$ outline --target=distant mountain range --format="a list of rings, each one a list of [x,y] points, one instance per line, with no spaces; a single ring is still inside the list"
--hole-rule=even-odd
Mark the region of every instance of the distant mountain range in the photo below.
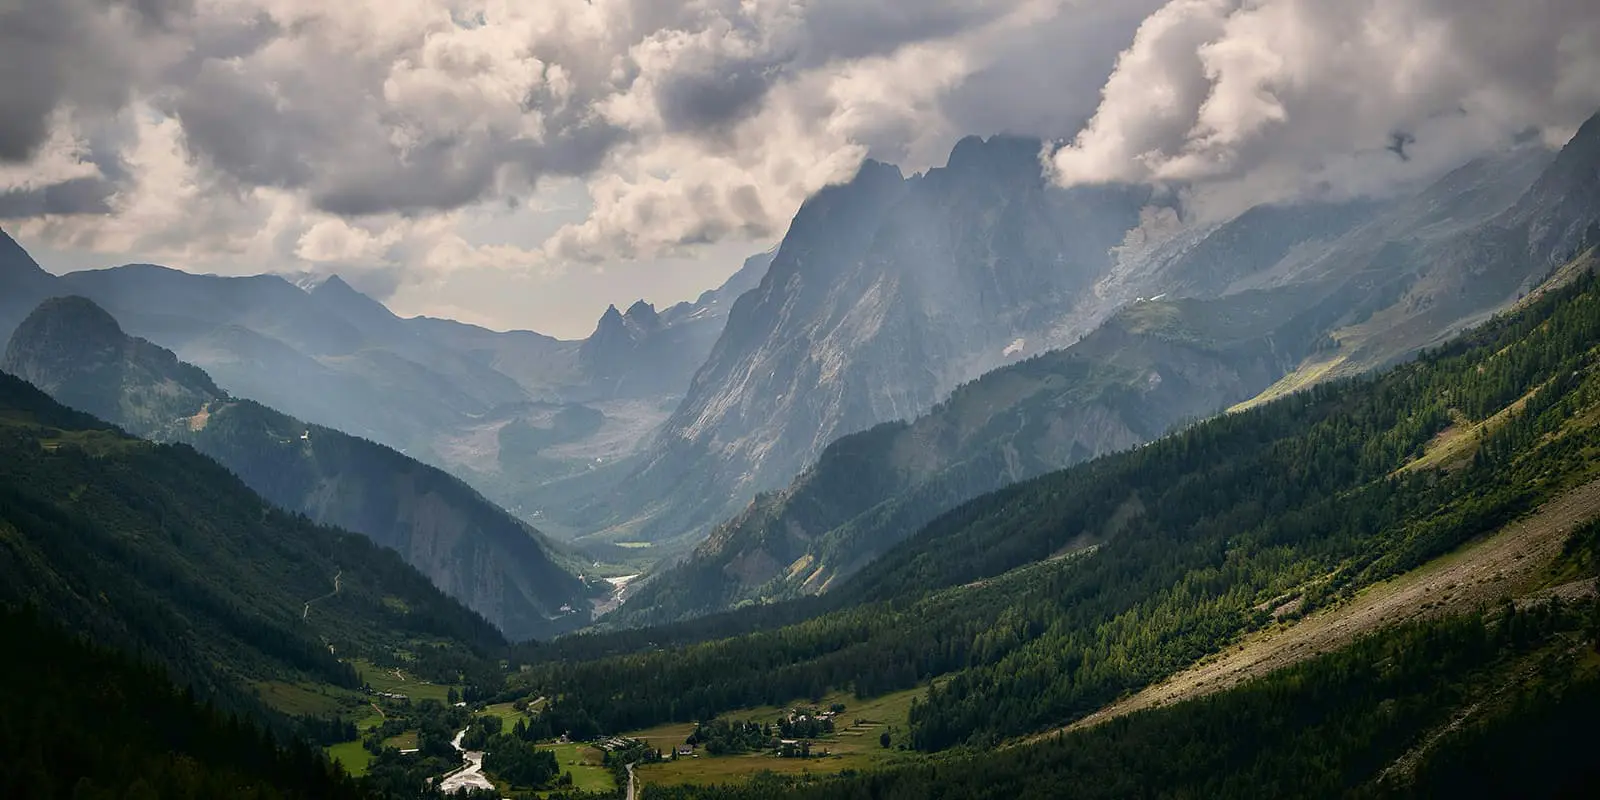
[[[336,276],[318,279],[259,276],[239,278],[196,275],[142,263],[54,276],[44,271],[12,240],[0,232],[0,343],[46,297],[85,296],[111,313],[129,333],[159,345],[207,371],[223,391],[262,402],[301,419],[378,442],[458,475],[523,517],[535,516],[540,485],[629,456],[669,414],[718,336],[734,297],[758,283],[771,254],[755,256],[722,287],[659,312],[640,301],[625,315],[608,311],[587,341],[563,341],[527,331],[500,332],[440,319],[401,319]],[[565,422],[577,415],[589,421],[578,432]]]
[[[188,444],[223,464],[268,500],[320,523],[364,534],[378,544],[394,549],[444,591],[485,616],[513,639],[545,637],[588,623],[589,598],[603,591],[604,582],[587,585],[563,567],[576,560],[559,552],[543,535],[493,504],[455,478],[383,446],[300,420],[221,390],[203,370],[179,360],[171,351],[123,333],[116,320],[87,298],[67,297],[47,300],[15,330],[0,368],[33,383],[62,403],[110,421],[147,439]]]

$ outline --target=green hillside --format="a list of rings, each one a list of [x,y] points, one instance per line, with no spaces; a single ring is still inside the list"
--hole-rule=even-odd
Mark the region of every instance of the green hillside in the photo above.
[[[513,639],[547,636],[582,625],[588,616],[561,609],[585,609],[592,589],[563,566],[568,560],[537,532],[450,475],[373,442],[303,422],[252,401],[228,396],[202,371],[146,340],[127,336],[111,316],[86,298],[65,297],[45,301],[22,323],[7,349],[3,368],[34,383],[62,403],[100,416],[154,441],[187,443],[221,463],[267,500],[319,522],[364,534],[380,545],[394,549],[444,591],[485,616]]]
[[[363,797],[355,784],[304,744],[281,745],[250,724],[222,715],[172,685],[161,670],[130,660],[127,656],[92,645],[33,614],[0,607],[0,683],[15,690],[0,692],[0,794],[8,798],[95,800],[102,798],[304,798],[308,800]]]
[[[309,681],[352,687],[360,684],[346,659],[358,656],[393,663],[424,643],[438,643],[481,656],[504,643],[498,632],[483,619],[447,597],[393,553],[356,534],[327,528],[273,508],[222,467],[186,446],[157,445],[134,439],[91,417],[65,409],[28,384],[0,374],[0,601],[46,609],[55,620],[94,639],[156,660],[181,682],[217,695],[235,694],[243,683],[268,680]]]

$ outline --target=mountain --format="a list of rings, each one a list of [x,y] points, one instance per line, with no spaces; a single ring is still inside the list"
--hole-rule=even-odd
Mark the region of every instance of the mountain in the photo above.
[[[528,331],[498,332],[445,320],[401,318],[339,277],[197,275],[143,263],[50,276],[8,237],[0,241],[0,342],[46,297],[85,296],[113,314],[130,334],[146,339],[205,369],[225,393],[254,399],[296,417],[378,442],[463,478],[501,504],[531,519],[547,501],[547,485],[630,457],[668,416],[716,339],[735,297],[758,282],[772,255],[755,255],[721,287],[656,313],[652,333],[610,355],[594,351],[583,359],[584,341],[563,341]],[[551,429],[551,417],[576,404],[586,420],[597,415],[601,423],[523,438],[517,431]]]
[[[719,611],[749,600],[770,601],[826,591],[947,510],[971,498],[1056,469],[1152,441],[1184,421],[1218,412],[1267,388],[1320,343],[1316,319],[1282,297],[1252,291],[1223,300],[1165,299],[1130,304],[1073,347],[1049,352],[987,374],[960,387],[928,413],[911,422],[895,421],[838,439],[784,490],[760,494],[747,509],[717,527],[685,563],[669,568],[641,587],[607,622],[624,625],[654,624]]]
[[[7,340],[16,326],[50,290],[54,282],[54,277],[42,269],[21,246],[8,235],[0,230],[0,290],[0,341]]]
[[[360,685],[346,658],[359,657],[389,659],[420,641],[441,643],[484,656],[505,641],[488,622],[443,594],[396,554],[359,535],[328,528],[272,507],[221,466],[187,446],[154,444],[134,438],[88,415],[65,408],[21,379],[0,375],[0,603],[36,607],[54,621],[99,643],[155,660],[181,684],[199,688],[201,695],[231,695],[246,681],[305,680],[353,688]]]
[[[912,769],[955,767],[981,782],[1018,748],[1067,760],[1059,738],[1099,723],[1115,738],[1154,716],[1148,709],[1236,686],[1255,698],[1188,730],[1179,764],[1221,748],[1238,748],[1213,776],[1255,766],[1261,748],[1311,726],[1348,760],[1331,769],[1311,743],[1279,751],[1282,766],[1331,780],[1375,781],[1461,726],[1461,715],[1551,669],[1551,687],[1593,679],[1595,557],[1600,539],[1594,512],[1600,499],[1600,288],[1592,249],[1502,315],[1404,364],[1365,378],[1323,383],[1237,413],[1215,416],[1159,440],[988,493],[941,515],[821,598],[795,604],[806,616],[780,627],[730,633],[731,621],[771,619],[767,608],[732,613],[704,639],[663,648],[653,630],[615,635],[629,650],[582,660],[573,654],[606,652],[605,634],[519,649],[513,686],[530,696],[554,697],[544,714],[556,727],[583,718],[606,729],[645,729],[671,722],[739,719],[744,710],[838,697],[848,707],[907,710],[891,725],[863,715],[907,752],[938,753]],[[895,766],[885,765],[839,796],[897,796]],[[1269,691],[1253,694],[1248,679],[1299,664]],[[1323,712],[1291,711],[1304,703],[1366,721],[1320,727]],[[1261,743],[1232,735],[1247,720],[1269,726]],[[1132,763],[1171,748],[1116,751]],[[1347,657],[1313,663],[1313,655],[1335,651]],[[1299,694],[1296,686],[1346,686]]]
[[[610,492],[589,510],[596,525],[612,525],[617,536],[650,539],[697,538],[696,532],[748,501],[756,492],[781,486],[837,436],[924,412],[953,387],[1001,364],[1041,350],[1050,341],[1076,339],[1099,312],[1087,294],[1112,263],[1107,253],[1136,222],[1146,194],[1117,186],[1058,191],[1047,187],[1039,168],[1039,141],[997,137],[965,139],[952,150],[947,166],[907,179],[895,167],[868,161],[850,182],[822,190],[801,207],[760,285],[735,303],[725,329],[679,405],[626,481],[628,493]]]
[[[1440,341],[1512,302],[1582,244],[1585,227],[1600,219],[1600,205],[1580,191],[1550,189],[1597,167],[1582,158],[1600,131],[1589,125],[1559,155],[1527,147],[1471,162],[1414,195],[1389,201],[1254,209],[1174,251],[1111,274],[1098,288],[1107,297],[1160,290],[1155,299],[1136,297],[1091,334],[1070,347],[995,371],[966,386],[911,423],[892,423],[837,441],[785,489],[759,496],[751,506],[717,527],[689,559],[642,586],[612,619],[615,624],[648,624],[829,589],[950,507],[1013,482],[1152,440],[1175,425],[1324,380],[1386,366]],[[1536,219],[1557,220],[1566,234],[1535,247],[1492,244],[1527,240]]]
[[[268,500],[322,523],[358,532],[399,553],[448,594],[481,613],[513,639],[545,636],[585,623],[587,600],[592,590],[559,565],[555,550],[541,535],[454,478],[382,446],[326,428],[305,423],[260,404],[223,393],[201,369],[182,362],[170,351],[123,333],[115,319],[88,299],[67,296],[46,301],[15,331],[1,367],[35,384],[63,403],[105,418],[152,440],[187,443],[222,463]]]

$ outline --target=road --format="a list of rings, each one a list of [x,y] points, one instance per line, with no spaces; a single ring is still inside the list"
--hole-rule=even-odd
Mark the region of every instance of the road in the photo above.
[[[341,587],[342,567],[336,573],[333,579],[333,591],[328,594],[306,601],[304,605],[302,617],[303,620],[307,619],[311,607],[313,603],[332,597],[340,593]]]
[[[444,776],[440,782],[440,789],[446,795],[473,789],[484,789],[493,791],[495,787],[482,773],[483,753],[478,751],[466,751],[461,745],[467,729],[462,729],[451,743],[461,753],[468,763],[461,768]]]
[[[637,784],[634,771],[634,764],[630,763],[626,765],[626,769],[628,776],[628,783],[626,796],[626,800],[637,800]]]

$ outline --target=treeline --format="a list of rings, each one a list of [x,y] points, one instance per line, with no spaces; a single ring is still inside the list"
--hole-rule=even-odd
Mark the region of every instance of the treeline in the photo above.
[[[1217,418],[1144,448],[1044,477],[968,504],[943,517],[837,591],[858,605],[784,628],[660,652],[642,652],[582,663],[540,663],[515,679],[524,690],[555,698],[547,715],[559,725],[581,719],[611,733],[676,720],[708,719],[733,708],[782,703],[846,687],[868,697],[951,674],[912,711],[911,742],[922,750],[986,744],[1074,719],[1199,659],[1271,617],[1273,606],[1299,598],[1302,613],[1435,556],[1507,521],[1587,473],[1595,434],[1582,414],[1600,403],[1591,350],[1600,339],[1600,289],[1591,275],[1381,378],[1321,386],[1250,411]],[[1476,423],[1525,398],[1521,411],[1482,435],[1474,456],[1458,469],[1399,471],[1458,415]],[[1048,560],[1092,545],[1098,549],[1077,559]]]
[[[643,800],[912,800],[1174,797],[1240,798],[1287,797],[1591,796],[1600,786],[1600,769],[1588,730],[1600,709],[1600,678],[1587,655],[1595,640],[1576,639],[1586,612],[1545,604],[1519,611],[1515,607],[1403,626],[1363,638],[1348,647],[1212,696],[1126,717],[1039,743],[874,773],[817,779],[765,777],[743,786],[646,787]],[[1464,717],[1469,723],[1450,730],[1451,723]]]

